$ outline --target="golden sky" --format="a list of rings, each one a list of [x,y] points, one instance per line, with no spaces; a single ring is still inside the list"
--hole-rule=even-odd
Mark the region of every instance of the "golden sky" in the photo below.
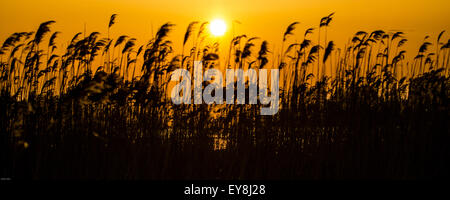
[[[434,42],[440,31],[445,30],[450,31],[450,23],[449,0],[379,0],[375,1],[363,0],[275,0],[169,0],[161,1],[139,0],[22,0],[7,1],[2,0],[0,4],[0,43],[11,33],[21,31],[35,31],[40,23],[49,20],[56,20],[56,24],[52,26],[52,31],[62,31],[58,42],[67,43],[75,33],[83,31],[86,23],[87,32],[97,31],[106,34],[110,15],[114,13],[118,14],[117,22],[111,30],[114,37],[125,34],[136,38],[142,43],[148,40],[152,32],[156,32],[157,28],[162,24],[169,21],[177,25],[171,35],[177,51],[183,40],[183,35],[190,21],[206,21],[215,18],[222,18],[227,22],[229,27],[227,36],[220,39],[228,42],[231,32],[231,25],[233,20],[238,20],[242,24],[235,24],[235,34],[243,34],[260,37],[276,47],[280,46],[282,35],[289,24],[297,20],[301,23],[296,30],[296,36],[290,38],[291,41],[300,40],[306,28],[318,26],[320,18],[332,12],[337,12],[328,30],[329,40],[334,40],[338,47],[342,47],[353,34],[359,30],[372,31],[376,29],[382,29],[386,31],[404,31],[409,41],[405,47],[408,51],[416,52],[425,35],[430,35]],[[443,38],[448,38],[448,33]]]

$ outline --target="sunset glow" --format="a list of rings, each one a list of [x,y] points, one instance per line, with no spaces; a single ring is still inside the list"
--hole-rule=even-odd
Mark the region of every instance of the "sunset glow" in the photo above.
[[[450,97],[450,0],[308,0],[189,0],[16,0],[12,1],[2,0],[0,4],[0,135],[0,183],[27,180],[174,180],[187,181],[170,185],[157,183],[145,188],[149,198],[156,196],[171,199],[218,199],[278,199],[277,194],[293,193],[295,199],[303,198],[304,191],[314,196],[325,192],[333,195],[345,191],[351,193],[359,189],[352,186],[329,189],[311,184],[289,187],[264,181],[325,180],[424,180],[449,177],[450,108],[448,104]],[[374,188],[372,194],[386,189],[362,186],[359,188]],[[321,191],[313,193],[306,185]],[[228,180],[222,186],[218,180]],[[285,190],[275,189],[275,184]],[[247,180],[259,180],[249,184]]]

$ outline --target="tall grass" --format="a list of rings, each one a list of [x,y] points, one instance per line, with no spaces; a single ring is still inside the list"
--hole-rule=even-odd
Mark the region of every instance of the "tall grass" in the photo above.
[[[359,31],[353,36],[351,42],[340,48],[327,38],[327,30],[334,14],[323,17],[318,28],[319,36],[318,43],[314,43],[311,37],[316,28],[305,29],[301,43],[289,43],[291,37],[296,37],[296,22],[287,27],[283,35],[283,46],[278,56],[269,47],[270,42],[241,34],[231,40],[225,66],[218,62],[223,53],[218,50],[218,44],[205,45],[207,22],[191,22],[184,36],[181,54],[177,54],[168,36],[174,25],[169,23],[162,25],[154,37],[138,48],[138,40],[124,34],[114,40],[110,38],[110,28],[114,25],[117,15],[111,15],[106,39],[96,31],[82,38],[77,33],[61,55],[56,54],[58,33],[51,30],[52,21],[42,23],[36,32],[14,33],[4,41],[0,49],[1,63],[1,141],[2,177],[43,179],[64,178],[121,179],[247,179],[282,179],[386,178],[403,179],[426,178],[448,175],[449,141],[448,99],[449,95],[449,42],[442,42],[446,36],[443,31],[437,36],[436,52],[431,52],[431,38],[426,37],[413,61],[405,60],[407,53],[402,48],[407,40],[402,32],[393,33],[377,30],[371,32]],[[273,116],[259,116],[259,105],[173,105],[167,95],[170,91],[169,74],[177,68],[187,69],[192,73],[194,60],[203,60],[205,68],[214,67],[251,69],[281,68],[281,104],[279,112]],[[325,39],[321,45],[320,30],[325,28]],[[48,45],[42,43],[49,34]],[[271,55],[280,59],[271,61]]]

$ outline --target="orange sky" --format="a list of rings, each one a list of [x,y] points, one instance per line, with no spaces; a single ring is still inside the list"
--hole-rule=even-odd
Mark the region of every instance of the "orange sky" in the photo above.
[[[187,1],[181,0],[152,1],[144,0],[38,0],[0,1],[0,43],[11,33],[21,31],[35,31],[41,22],[48,20],[56,20],[56,24],[52,26],[52,31],[62,31],[58,43],[67,43],[75,33],[83,31],[86,22],[87,32],[98,31],[106,35],[109,18],[111,14],[115,13],[119,14],[116,25],[111,30],[114,37],[124,34],[137,38],[139,42],[147,42],[153,29],[154,33],[160,25],[168,21],[177,25],[171,35],[176,51],[181,51],[179,47],[182,43],[183,35],[190,21],[204,21],[219,17],[227,21],[230,29],[232,20],[239,20],[242,24],[236,26],[235,34],[246,34],[250,36],[258,36],[279,48],[286,26],[295,21],[301,22],[296,31],[296,37],[290,37],[291,41],[300,40],[306,28],[317,26],[321,17],[325,16],[332,12],[337,12],[328,30],[329,40],[334,40],[338,47],[342,48],[347,40],[358,30],[372,31],[376,29],[404,31],[409,41],[405,47],[410,56],[416,52],[425,35],[430,35],[433,43],[440,31],[445,30],[450,31],[450,23],[449,0],[379,0],[375,1],[363,0],[279,0],[275,1],[269,0],[191,0]],[[220,39],[229,43],[231,31],[229,28],[227,36]],[[449,38],[447,32],[443,39]]]

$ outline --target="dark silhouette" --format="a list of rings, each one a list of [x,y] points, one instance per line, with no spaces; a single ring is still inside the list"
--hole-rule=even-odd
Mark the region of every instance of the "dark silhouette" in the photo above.
[[[123,35],[112,41],[109,31],[117,18],[114,14],[109,21],[107,38],[98,38],[102,35],[96,31],[81,39],[79,33],[72,38],[63,55],[55,55],[57,32],[53,32],[45,49],[42,44],[54,21],[43,22],[36,32],[15,33],[5,40],[0,50],[1,77],[0,84],[1,176],[16,179],[304,179],[416,179],[449,176],[450,141],[449,126],[449,42],[441,43],[445,35],[441,32],[436,41],[436,53],[429,52],[431,45],[427,37],[412,62],[405,61],[406,52],[401,49],[406,40],[402,32],[390,33],[380,30],[369,33],[360,30],[344,48],[338,48],[326,38],[323,58],[319,57],[321,46],[307,39],[314,29],[306,29],[302,43],[292,44],[284,51],[284,44],[293,33],[297,22],[290,24],[283,36],[283,44],[278,63],[271,59],[270,43],[243,35],[233,38],[229,53],[234,55],[234,59],[227,59],[225,68],[231,67],[247,69],[279,68],[281,77],[280,110],[275,116],[260,116],[260,105],[205,105],[173,105],[167,95],[171,93],[168,81],[173,70],[183,68],[193,72],[193,62],[198,59],[203,60],[204,69],[221,66],[218,44],[204,46],[206,22],[201,23],[197,34],[192,34],[198,21],[189,24],[183,42],[182,55],[175,55],[168,35],[174,24],[165,23],[148,42],[136,49],[137,39]],[[319,30],[324,26],[326,32],[333,14],[321,19]],[[315,61],[324,63],[321,74],[319,64],[314,68]],[[258,53],[253,52],[259,41],[261,45]],[[187,42],[192,35],[193,45]],[[101,64],[95,67],[96,59]]]

